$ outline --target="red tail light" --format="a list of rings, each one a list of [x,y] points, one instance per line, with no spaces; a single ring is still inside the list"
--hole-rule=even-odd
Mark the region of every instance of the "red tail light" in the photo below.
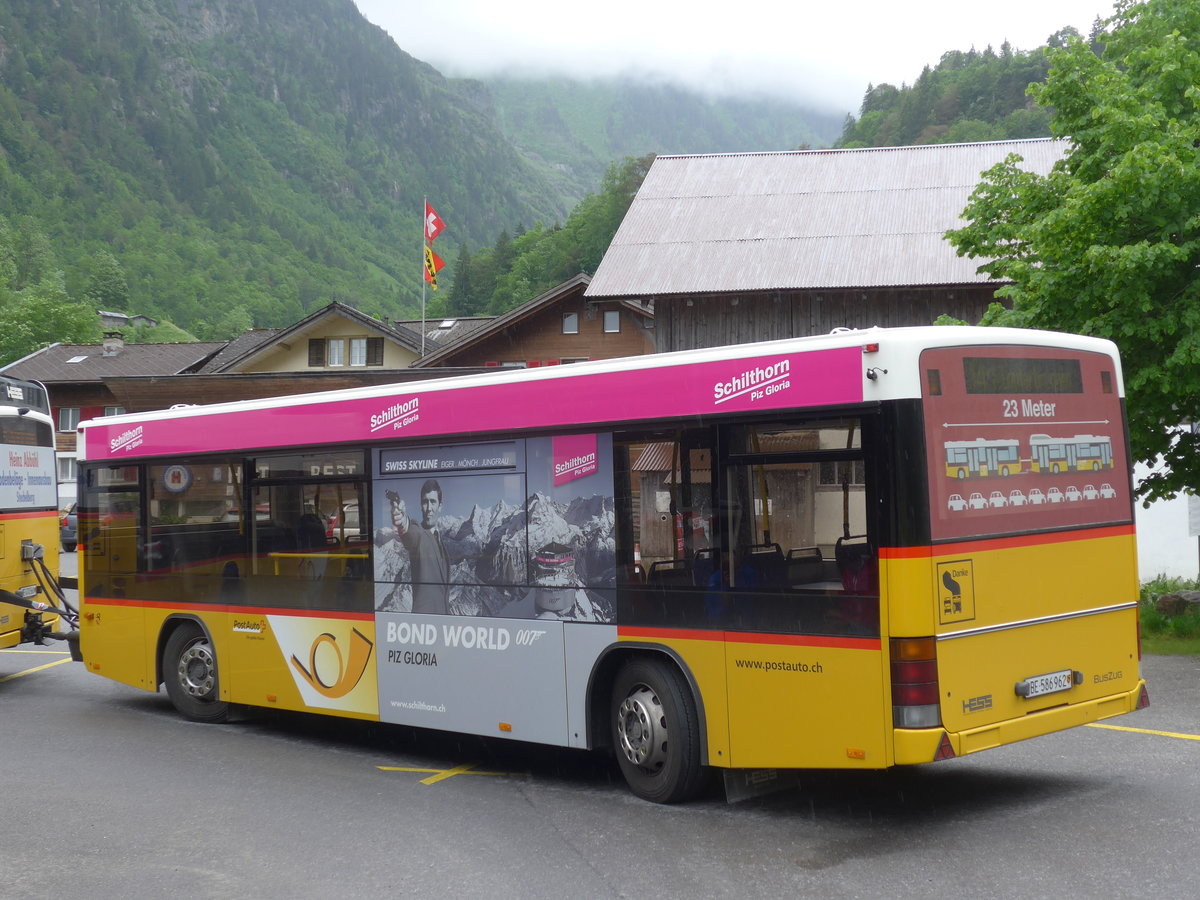
[[[902,728],[930,728],[940,726],[940,691],[938,681],[935,638],[893,638],[890,642],[893,718],[894,726]]]

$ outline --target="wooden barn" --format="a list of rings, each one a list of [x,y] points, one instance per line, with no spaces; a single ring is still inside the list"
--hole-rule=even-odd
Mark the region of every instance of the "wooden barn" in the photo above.
[[[1048,139],[910,147],[657,157],[585,293],[587,300],[621,299],[654,306],[657,352],[823,333],[838,327],[928,325],[943,314],[975,323],[987,308],[1000,284],[977,271],[980,261],[959,257],[943,235],[962,223],[960,215],[984,171],[1016,153],[1026,169],[1044,174],[1065,154],[1066,142]]]

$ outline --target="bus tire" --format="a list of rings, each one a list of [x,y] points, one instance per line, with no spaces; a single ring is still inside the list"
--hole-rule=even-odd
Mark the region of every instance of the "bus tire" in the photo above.
[[[199,626],[188,622],[176,628],[167,639],[163,653],[162,669],[168,697],[179,713],[189,720],[206,723],[219,723],[225,721],[229,711],[229,703],[220,700],[215,650],[209,638]]]
[[[699,721],[693,697],[678,669],[664,662],[639,658],[627,662],[618,673],[613,688],[610,717],[613,742],[619,767],[631,791],[639,797],[656,803],[673,803],[693,798],[704,786],[708,772],[701,762]]]

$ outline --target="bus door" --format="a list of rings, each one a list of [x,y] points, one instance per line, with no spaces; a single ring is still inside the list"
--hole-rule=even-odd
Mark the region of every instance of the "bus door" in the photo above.
[[[154,690],[157,682],[154,672],[155,647],[146,637],[141,556],[142,534],[142,492],[137,465],[89,469],[79,508],[78,525],[81,578],[81,650],[89,670],[146,690]]]
[[[742,768],[883,765],[885,749],[884,665],[880,647],[878,570],[869,518],[861,424],[857,418],[765,426],[739,425],[723,430],[721,495],[724,554],[719,582],[714,582],[707,602],[711,617],[725,629],[732,767]]]
[[[319,452],[258,456],[252,462],[247,491],[230,493],[238,501],[232,531],[219,533],[230,549],[212,550],[211,578],[229,612],[225,633],[239,678],[229,686],[231,701],[298,709],[335,710],[347,715],[373,718],[377,715],[369,535],[360,528],[360,511],[366,508],[365,452],[349,448]]]

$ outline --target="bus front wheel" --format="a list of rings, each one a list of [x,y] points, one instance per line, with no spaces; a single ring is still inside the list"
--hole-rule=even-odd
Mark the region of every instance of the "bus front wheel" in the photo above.
[[[220,700],[215,651],[208,636],[194,623],[178,626],[167,639],[163,654],[163,673],[168,697],[179,713],[190,720],[208,723],[218,723],[227,719],[229,703]]]
[[[651,802],[674,803],[694,797],[704,786],[708,769],[701,764],[699,723],[695,703],[683,677],[676,668],[666,663],[647,659],[635,659],[623,665],[614,684],[610,716],[617,759],[623,775],[633,793]]]

